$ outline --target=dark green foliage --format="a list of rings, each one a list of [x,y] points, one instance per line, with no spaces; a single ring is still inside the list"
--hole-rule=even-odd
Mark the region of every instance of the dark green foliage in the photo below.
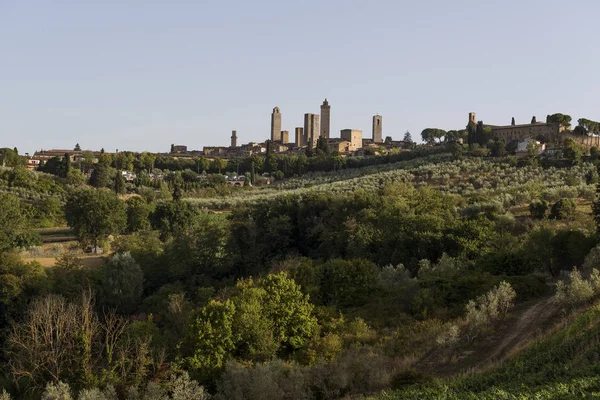
[[[17,197],[9,194],[0,193],[0,225],[3,229],[0,229],[0,253],[7,251],[18,246],[19,238],[24,232],[26,226],[26,222],[21,203]]]
[[[63,165],[59,175],[63,178],[67,178],[69,175],[71,171],[72,166],[71,165],[71,158],[69,153],[65,153],[65,154],[62,161],[62,165]]]
[[[426,128],[421,132],[421,136],[423,141],[430,144],[435,142],[436,138],[440,143],[444,137],[445,137],[447,132],[444,130],[436,128]]]
[[[145,199],[138,196],[129,198],[126,203],[127,210],[127,232],[133,232],[140,231],[149,229],[151,227],[149,218],[153,209],[152,205],[147,203]]]
[[[65,215],[67,222],[78,237],[81,243],[85,245],[91,245],[95,248],[97,248],[101,240],[105,239],[108,235],[121,232],[126,226],[126,215],[125,206],[116,195],[108,190],[100,189],[76,189],[69,193],[65,207]]]
[[[555,219],[560,219],[558,220],[570,218],[575,212],[576,208],[576,204],[574,199],[561,199],[554,204],[551,209],[551,217]]]
[[[153,229],[157,229],[160,231],[161,239],[165,240],[176,232],[186,227],[192,222],[193,212],[188,203],[182,202],[170,202],[168,203],[161,203],[157,204],[154,211],[150,215],[150,221]]]
[[[136,308],[140,301],[143,289],[143,282],[144,278],[142,270],[130,253],[117,253],[111,257],[104,267],[103,287],[105,295],[105,301],[106,305],[117,310],[120,313],[128,315],[132,313]]]
[[[0,166],[17,167],[23,165],[23,162],[19,156],[18,152],[14,149],[4,148],[0,148]]]
[[[557,123],[566,128],[570,126],[572,118],[568,115],[559,113],[554,113],[556,114],[548,115],[546,119],[546,123]]]
[[[592,212],[596,226],[596,230],[599,234],[600,232],[600,179],[596,184],[595,197],[592,206]],[[598,165],[597,168],[597,175],[600,175],[600,165]]]
[[[566,138],[564,142],[564,153],[565,157],[569,159],[572,164],[576,165],[580,163],[584,152],[582,147],[571,138]]]
[[[317,153],[322,152],[323,154],[327,154],[329,153],[329,149],[327,141],[327,138],[323,137],[319,137],[317,141],[316,147]]]
[[[325,304],[334,304],[342,308],[360,305],[365,303],[373,292],[378,276],[378,270],[376,265],[367,260],[356,259],[347,261],[341,259],[337,259],[328,262],[320,266],[322,276],[321,281],[321,298]]]
[[[514,127],[515,123],[515,119],[513,116],[511,120],[511,125],[513,125]]]
[[[110,173],[109,168],[104,162],[100,162],[95,165],[92,171],[89,184],[96,188],[102,188],[109,187],[110,183]]]
[[[501,157],[506,155],[506,146],[504,141],[497,139],[492,143],[490,147],[491,155],[495,157]]]
[[[113,186],[113,189],[116,194],[122,194],[126,193],[125,180],[120,170],[117,170],[116,173]]]
[[[531,124],[536,124],[537,122],[536,116],[533,116],[531,122]]]
[[[529,210],[532,217],[538,219],[543,219],[546,215],[548,208],[548,203],[544,200],[537,200],[529,204]]]

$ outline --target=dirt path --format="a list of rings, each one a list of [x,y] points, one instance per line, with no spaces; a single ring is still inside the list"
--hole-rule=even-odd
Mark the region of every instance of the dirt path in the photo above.
[[[550,320],[557,310],[557,306],[552,300],[552,298],[547,298],[535,304],[522,313],[520,317],[512,327],[508,333],[479,364],[478,366],[483,366],[487,364],[495,362],[511,352],[527,341]]]
[[[518,305],[512,312],[511,316],[497,325],[494,332],[484,337],[476,339],[473,343],[469,344],[463,339],[454,347],[434,349],[419,360],[415,367],[420,370],[436,376],[447,377],[460,373],[484,368],[491,365],[525,344],[538,333],[548,328],[559,314],[559,307],[549,298],[543,298]]]

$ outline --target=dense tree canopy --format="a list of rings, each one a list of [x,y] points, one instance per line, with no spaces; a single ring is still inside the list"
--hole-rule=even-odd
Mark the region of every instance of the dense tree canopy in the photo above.
[[[101,240],[106,238],[108,235],[121,232],[126,227],[126,214],[124,205],[115,194],[108,190],[102,189],[77,189],[70,192],[67,198],[65,209],[65,215],[67,222],[77,235],[82,244],[92,245],[95,249]]]

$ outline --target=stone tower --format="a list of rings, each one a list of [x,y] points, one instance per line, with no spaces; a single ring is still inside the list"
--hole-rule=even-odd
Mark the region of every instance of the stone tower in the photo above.
[[[382,117],[379,115],[375,115],[374,117],[373,115],[372,134],[372,139],[374,143],[383,143],[382,130]]]
[[[305,145],[304,140],[303,132],[303,128],[301,127],[296,127],[295,130],[295,144],[297,147],[301,147]]]
[[[478,123],[476,121],[476,113],[474,112],[470,112],[469,115],[469,124],[474,124]]]
[[[273,110],[271,117],[271,141],[276,142],[281,142],[281,116],[280,109],[276,106]]]
[[[319,115],[307,113],[304,117],[304,139],[306,144],[311,143],[314,148],[318,139],[320,133],[319,128]]]
[[[321,115],[320,120],[321,118],[320,125],[321,125],[320,132],[320,136],[324,137],[328,139],[330,138],[330,106],[326,98],[321,106]]]
[[[231,141],[231,146],[229,146],[233,148],[237,147],[237,133],[234,129],[232,132]]]
[[[289,131],[283,130],[285,131],[281,131],[281,143],[283,144],[287,144],[289,141]]]

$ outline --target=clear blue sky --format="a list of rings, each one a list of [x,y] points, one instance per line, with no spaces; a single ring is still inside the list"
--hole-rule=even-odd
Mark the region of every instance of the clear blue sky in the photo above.
[[[363,129],[363,136],[370,136],[372,114],[383,114],[384,135],[400,139],[408,129],[416,140],[424,128],[460,129],[466,125],[469,110],[489,124],[509,123],[513,115],[519,123],[527,123],[534,114],[542,121],[548,113],[561,112],[600,121],[600,52],[600,32],[595,21],[600,13],[598,0],[522,0],[516,1],[418,0],[222,1],[80,0],[0,0],[0,147],[18,147],[21,152],[55,148],[72,148],[77,142],[89,149],[168,151],[171,142],[198,149],[205,145],[228,145],[232,129],[238,130],[239,142],[265,140],[269,135],[271,109],[280,106],[283,129],[291,131],[302,124],[304,112],[317,113],[325,96],[331,102],[332,137],[344,128]]]

